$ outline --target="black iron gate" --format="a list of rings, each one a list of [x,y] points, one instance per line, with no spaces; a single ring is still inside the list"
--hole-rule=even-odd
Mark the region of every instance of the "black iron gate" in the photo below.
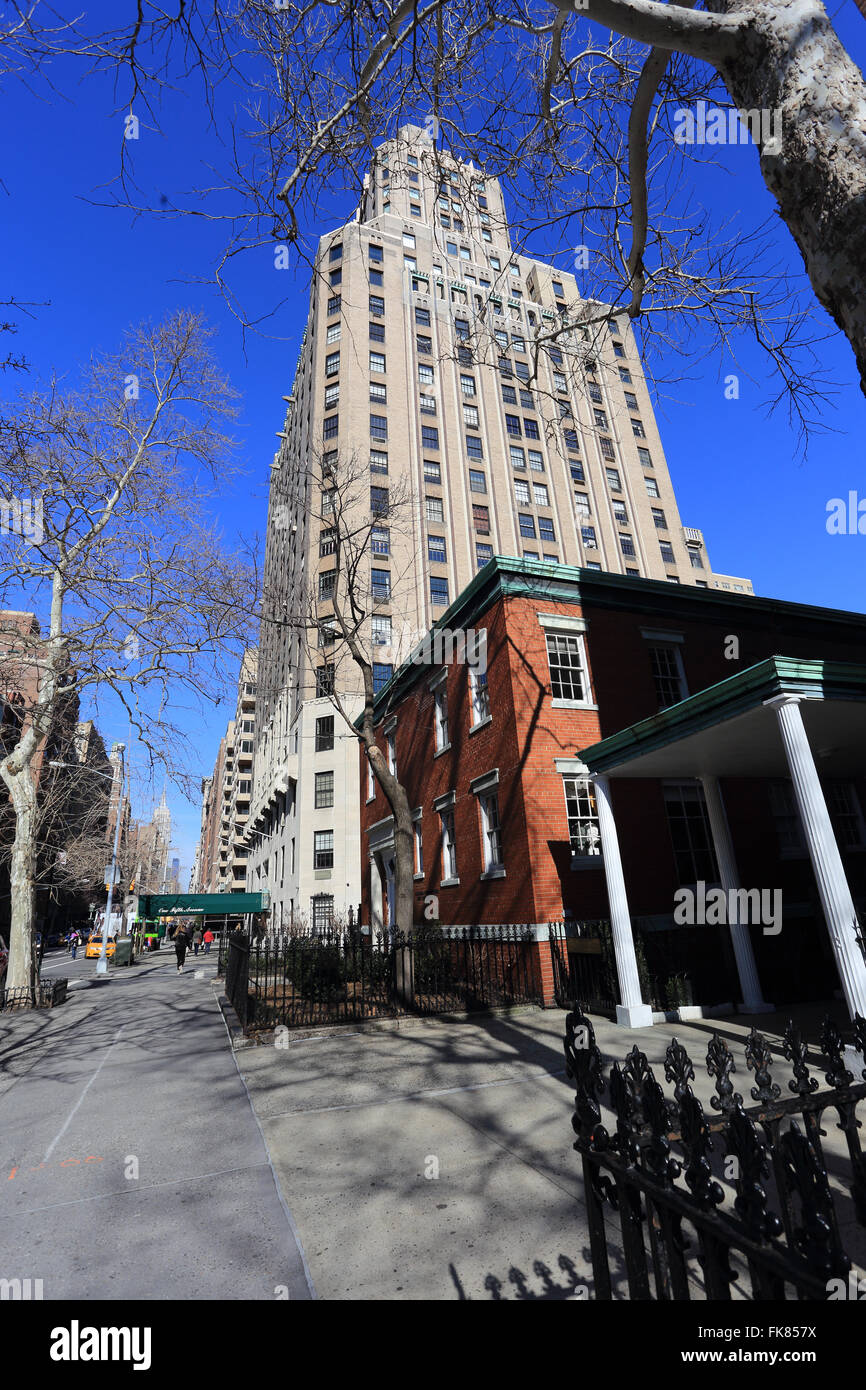
[[[614,1016],[619,998],[617,976],[609,922],[597,920],[561,921],[549,923],[550,948],[553,965],[555,998],[560,1007],[580,1006],[594,1014]]]
[[[787,1029],[782,1048],[794,1071],[785,1098],[770,1074],[772,1053],[765,1039],[753,1029],[746,1047],[746,1063],[755,1076],[750,1096],[758,1103],[747,1110],[733,1085],[734,1057],[721,1035],[712,1035],[705,1066],[716,1087],[708,1115],[690,1087],[696,1071],[683,1046],[674,1039],[664,1057],[665,1078],[673,1084],[673,1099],[666,1098],[644,1053],[634,1047],[622,1066],[614,1062],[606,1077],[591,1021],[576,1010],[566,1020],[565,1054],[568,1073],[575,1080],[574,1148],[581,1154],[596,1298],[649,1300],[730,1299],[734,1285],[744,1299],[828,1299],[833,1280],[844,1289],[852,1265],[840,1239],[840,1226],[822,1144],[821,1113],[834,1110],[848,1149],[842,1188],[851,1194],[854,1220],[866,1228],[866,1159],[861,1151],[856,1107],[866,1095],[866,1085],[847,1066],[839,1029],[827,1018],[822,1029],[820,1065],[828,1090],[810,1072],[808,1050],[793,1023]],[[866,1021],[858,1015],[853,1026],[858,1070],[866,1080]],[[615,1269],[624,1266],[627,1289],[615,1288],[611,1267],[612,1248]]]

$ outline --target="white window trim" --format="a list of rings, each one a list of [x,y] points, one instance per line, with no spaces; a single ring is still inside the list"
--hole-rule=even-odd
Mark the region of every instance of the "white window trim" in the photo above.
[[[477,796],[484,794],[499,786],[499,769],[495,768],[488,772],[480,775],[470,781],[469,786],[471,793]]]
[[[586,631],[585,620],[581,618],[567,618],[563,620],[557,616],[557,621],[553,622],[554,615],[537,614],[542,626],[547,632],[555,633],[558,629],[565,635],[577,635],[580,647],[582,668],[587,692],[587,699],[579,700],[551,696],[551,707],[555,709],[586,709],[597,710],[599,706],[590,699],[591,688],[590,675],[584,636]],[[545,654],[548,661],[548,675],[550,679],[549,653],[545,644]],[[582,627],[571,626],[571,624],[583,624]],[[549,619],[545,623],[542,619]]]
[[[650,642],[664,644],[683,644],[685,641],[685,636],[682,632],[641,628],[640,633],[641,637]]]
[[[546,630],[559,630],[570,633],[585,633],[587,629],[587,622],[585,618],[572,615],[543,613],[539,612],[537,616],[540,625]]]

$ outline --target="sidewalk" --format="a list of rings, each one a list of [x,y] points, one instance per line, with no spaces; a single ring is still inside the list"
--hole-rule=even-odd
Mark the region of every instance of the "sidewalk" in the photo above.
[[[290,1215],[279,1191],[260,1130],[235,1063],[211,983],[216,973],[216,957],[188,957],[184,975],[177,976],[173,954],[164,950],[87,988],[71,990],[68,1001],[54,1010],[0,1017],[0,1277],[42,1278],[45,1299],[240,1299],[311,1298],[311,1288]],[[68,974],[71,979],[94,979],[95,962],[71,961],[61,954],[45,960],[46,977]]]

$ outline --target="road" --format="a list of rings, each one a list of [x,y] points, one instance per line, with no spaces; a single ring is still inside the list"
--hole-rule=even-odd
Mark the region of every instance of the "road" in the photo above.
[[[95,961],[71,960],[63,950],[45,953],[43,977],[67,976],[77,984],[68,1001],[54,1010],[0,1016],[0,1278],[42,1278],[45,1299],[307,1299],[314,1296],[303,1253],[230,1046],[211,982],[216,974],[216,956],[189,958],[183,976],[176,973],[173,953],[164,950],[96,981]]]

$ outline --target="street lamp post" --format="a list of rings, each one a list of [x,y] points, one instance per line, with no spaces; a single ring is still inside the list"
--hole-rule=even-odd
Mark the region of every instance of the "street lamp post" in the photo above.
[[[125,776],[124,759],[125,744],[117,743],[112,748],[120,753],[121,765],[121,776],[116,815],[116,820],[106,908],[102,931],[101,951],[96,966],[96,973],[102,975],[107,973],[108,966],[107,953],[107,934],[109,929],[114,885],[117,874],[117,865],[122,809],[124,774]],[[75,764],[68,764],[58,761],[52,761],[49,765],[53,767],[75,767]],[[89,772],[94,775],[114,779],[114,774],[101,773],[91,768]]]

